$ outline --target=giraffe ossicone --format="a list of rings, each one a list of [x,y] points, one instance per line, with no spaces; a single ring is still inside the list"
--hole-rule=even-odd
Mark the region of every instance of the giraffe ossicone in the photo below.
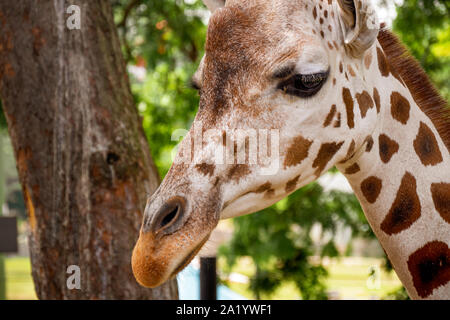
[[[316,179],[334,165],[346,176],[359,200],[370,224],[410,296],[416,299],[450,299],[450,113],[418,63],[409,55],[399,41],[391,32],[380,27],[370,1],[352,0],[247,0],[204,0],[212,12],[208,27],[205,54],[193,79],[199,89],[200,105],[192,127],[179,146],[174,163],[159,188],[148,201],[139,238],[134,250],[132,260],[133,271],[138,282],[147,287],[155,287],[174,276],[188,264],[206,241],[220,219],[252,213],[269,206]],[[267,163],[260,154],[274,155],[278,166],[268,174],[261,174],[261,168]],[[272,130],[277,133],[277,140],[264,133]]]

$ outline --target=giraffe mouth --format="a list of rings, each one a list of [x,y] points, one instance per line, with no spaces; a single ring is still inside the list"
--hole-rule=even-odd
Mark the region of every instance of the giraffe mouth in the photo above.
[[[204,244],[205,244],[208,239],[210,235],[210,232],[187,256],[179,263],[172,273],[171,272],[170,278],[174,277],[188,265],[198,253]]]

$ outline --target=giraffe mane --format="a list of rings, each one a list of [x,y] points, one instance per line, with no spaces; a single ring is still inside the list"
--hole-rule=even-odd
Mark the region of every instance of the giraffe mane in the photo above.
[[[448,150],[450,153],[450,109],[447,102],[439,93],[419,63],[395,34],[383,27],[379,32],[378,39],[389,62],[390,67],[400,76],[410,91],[415,101],[419,107],[431,120],[437,130]]]

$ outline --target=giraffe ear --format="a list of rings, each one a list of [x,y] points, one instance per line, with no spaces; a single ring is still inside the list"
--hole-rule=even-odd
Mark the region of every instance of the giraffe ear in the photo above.
[[[370,48],[375,41],[377,37],[379,29],[379,24],[377,16],[373,7],[371,1],[355,0],[337,0],[341,11],[341,26],[345,41],[346,47],[351,55],[356,58],[361,57],[368,48]]]
[[[225,6],[225,4],[226,0],[203,0],[203,2],[212,13],[216,10]]]

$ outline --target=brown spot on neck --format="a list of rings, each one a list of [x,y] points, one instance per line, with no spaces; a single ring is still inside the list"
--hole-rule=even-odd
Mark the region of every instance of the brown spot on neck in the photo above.
[[[354,109],[354,103],[353,98],[349,89],[347,88],[343,88],[343,100],[346,108],[347,118],[347,122],[348,126],[350,129],[354,128],[354,112],[353,107]]]
[[[386,135],[382,133],[379,137],[379,152],[381,160],[385,163],[388,163],[394,154],[398,152],[399,148],[399,144],[395,141],[391,139]]]
[[[285,168],[297,165],[301,163],[308,155],[309,148],[312,144],[312,141],[306,139],[300,136],[294,138],[290,146],[287,151],[286,157],[284,161],[284,166]]]
[[[266,191],[271,189],[272,185],[270,182],[266,182],[266,183],[262,185],[255,190],[254,192],[257,193],[264,193]]]
[[[358,163],[355,163],[353,164],[347,168],[345,169],[344,174],[354,174],[360,171],[360,167],[359,167]]]
[[[330,143],[323,143],[320,148],[317,156],[313,163],[313,168],[317,168],[315,172],[316,176],[320,176],[321,173],[324,169],[328,163],[333,157],[340,149],[344,143],[344,141],[338,143],[334,142]]]
[[[450,183],[433,183],[431,186],[431,192],[434,204],[436,209],[441,216],[446,222],[450,224]]]
[[[383,77],[388,77],[390,73],[389,70],[389,66],[385,56],[382,50],[378,47],[377,46],[377,50],[378,64],[380,72]]]
[[[410,114],[410,109],[411,107],[409,101],[399,93],[397,92],[392,92],[391,97],[391,113],[393,118],[403,124],[406,124],[409,118]]]
[[[381,224],[381,230],[390,235],[399,233],[407,229],[416,221],[421,217],[421,207],[419,198],[417,194],[416,187],[417,187],[416,180],[412,174],[408,172],[406,172],[401,181],[401,183],[394,201],[389,212]]]
[[[374,140],[373,140],[372,136],[367,136],[365,140],[366,146],[365,152],[366,150],[366,152],[370,152],[372,149],[374,144]]]
[[[356,94],[356,98],[360,109],[362,118],[365,118],[368,110],[373,108],[374,107],[374,103],[371,97],[367,91],[364,91],[360,94]]]
[[[362,193],[368,202],[372,204],[375,203],[381,191],[382,185],[382,180],[374,176],[371,176],[362,181],[361,185],[361,189]]]
[[[341,125],[341,115],[340,111],[337,115],[337,118],[333,127],[335,128],[339,128]]]
[[[407,262],[409,270],[412,276],[415,289],[420,297],[425,298],[431,295],[434,290],[446,284],[450,281],[450,249],[446,243],[439,241],[433,241],[428,243],[410,255]]]
[[[342,160],[338,163],[344,163],[351,159],[355,154],[355,150],[356,144],[354,140],[352,140],[350,144],[349,148],[346,155],[343,160]]]
[[[420,159],[423,165],[427,166],[429,165],[433,166],[438,164],[442,162],[443,158],[439,148],[438,143],[432,131],[425,123],[421,122],[417,136],[413,143],[414,147],[416,153]]]
[[[336,105],[332,105],[330,110],[323,124],[323,127],[325,127],[329,126],[334,118],[335,115],[337,110],[336,107]]]
[[[373,99],[374,99],[377,112],[378,113],[380,113],[381,108],[380,97],[378,90],[375,88],[374,87],[373,94]]]

